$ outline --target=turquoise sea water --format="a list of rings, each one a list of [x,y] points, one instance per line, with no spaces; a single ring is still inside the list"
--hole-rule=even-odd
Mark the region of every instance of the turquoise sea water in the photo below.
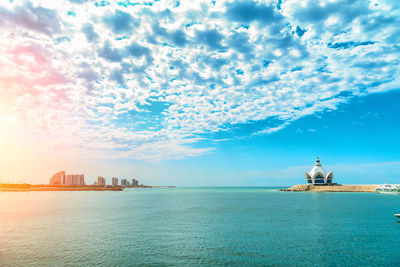
[[[130,266],[134,265],[167,266],[266,266],[400,266],[400,224],[393,214],[400,213],[400,196],[380,195],[373,193],[328,193],[306,192],[280,192],[273,188],[176,188],[172,189],[145,189],[122,192],[58,192],[0,193],[0,266]]]

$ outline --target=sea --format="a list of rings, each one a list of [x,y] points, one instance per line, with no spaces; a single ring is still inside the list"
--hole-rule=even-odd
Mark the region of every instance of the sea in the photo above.
[[[216,187],[212,188],[174,188],[128,189],[122,192],[0,192],[0,266],[400,266],[400,221],[393,214],[400,213],[400,195],[383,195],[372,193],[282,192],[275,187],[229,188]]]

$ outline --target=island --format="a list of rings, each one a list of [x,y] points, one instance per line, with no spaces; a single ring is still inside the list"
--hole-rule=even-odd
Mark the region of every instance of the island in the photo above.
[[[333,182],[333,171],[327,172],[322,165],[320,159],[317,157],[315,164],[309,172],[305,172],[305,176],[307,184],[300,184],[292,186],[286,189],[281,189],[281,191],[286,191],[303,192],[307,191],[322,192],[374,192],[379,185],[343,185]]]
[[[323,186],[319,185],[299,184],[300,185],[295,185],[286,189],[281,189],[281,191],[306,192],[304,191],[323,192],[375,192],[375,190],[378,185],[327,185]]]

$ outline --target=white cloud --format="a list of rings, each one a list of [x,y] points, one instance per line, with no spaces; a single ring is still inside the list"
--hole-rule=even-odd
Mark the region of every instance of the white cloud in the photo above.
[[[35,7],[24,0],[0,5],[0,13],[4,14],[0,31],[0,104],[7,107],[1,110],[0,119],[16,118],[19,125],[27,125],[32,133],[48,137],[45,142],[52,146],[62,145],[75,151],[82,151],[89,157],[129,157],[158,160],[198,155],[211,152],[213,147],[199,147],[199,135],[228,129],[225,125],[232,125],[275,118],[282,120],[282,125],[267,125],[258,134],[275,132],[285,127],[292,121],[325,109],[333,109],[348,99],[340,96],[343,91],[355,95],[390,90],[399,87],[399,53],[397,47],[399,32],[399,7],[389,2],[371,6],[364,1],[286,1],[279,6],[276,1],[262,2],[240,1],[211,3],[207,1],[182,1],[178,7],[175,1],[159,1],[150,6],[146,4],[121,6],[114,2],[97,8],[91,0],[81,4],[69,1],[48,2],[35,0]],[[35,18],[35,12],[46,14],[46,19]],[[23,20],[24,13],[29,19]]]

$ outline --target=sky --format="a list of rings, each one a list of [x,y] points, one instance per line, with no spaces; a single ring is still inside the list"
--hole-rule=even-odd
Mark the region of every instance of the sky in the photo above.
[[[305,183],[304,173],[312,168],[318,156],[326,169],[334,172],[334,182],[345,184],[400,182],[400,66],[400,2],[396,0],[370,1],[257,0],[235,1],[120,0],[114,1],[66,0],[2,0],[0,4],[0,182],[48,183],[50,176],[61,170],[71,173],[84,173],[87,183],[92,183],[99,174],[111,182],[111,177],[134,178],[147,185],[204,186],[261,186]]]

